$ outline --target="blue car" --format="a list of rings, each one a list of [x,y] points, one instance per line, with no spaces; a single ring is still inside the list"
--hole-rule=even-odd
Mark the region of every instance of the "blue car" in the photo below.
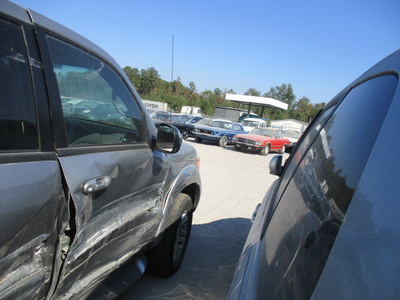
[[[204,140],[213,141],[218,143],[221,147],[225,147],[227,144],[232,142],[232,138],[237,134],[243,134],[248,133],[243,127],[242,125],[227,120],[223,120],[215,119],[208,125],[194,125],[193,133],[195,137],[196,142],[200,143]]]

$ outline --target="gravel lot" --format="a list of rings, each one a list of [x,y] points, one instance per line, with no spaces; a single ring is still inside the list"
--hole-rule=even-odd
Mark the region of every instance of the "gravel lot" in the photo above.
[[[250,219],[256,206],[263,198],[270,185],[277,177],[269,174],[269,161],[274,155],[273,153],[266,156],[249,153],[237,152],[230,146],[223,148],[210,144],[197,144],[191,138],[187,142],[193,144],[201,158],[202,193],[199,206],[194,215],[193,225],[190,240],[182,267],[173,277],[164,279],[146,273],[119,299],[225,299],[227,295],[236,264],[251,225]]]

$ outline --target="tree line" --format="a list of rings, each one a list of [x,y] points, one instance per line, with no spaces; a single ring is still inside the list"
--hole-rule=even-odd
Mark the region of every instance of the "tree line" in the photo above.
[[[225,94],[229,93],[236,94],[232,89],[223,91],[217,87],[213,91],[209,90],[198,92],[194,82],[189,82],[188,86],[183,85],[179,77],[171,83],[162,79],[157,70],[152,67],[140,70],[127,66],[122,68],[135,87],[142,99],[167,103],[172,110],[180,112],[182,106],[191,106],[200,107],[203,113],[209,116],[213,116],[215,107],[229,107],[246,109],[238,103],[225,100]],[[288,103],[288,110],[284,110],[276,108],[265,108],[262,117],[273,120],[286,119],[293,119],[308,123],[326,103],[313,104],[306,96],[297,101],[291,84],[284,83],[279,86],[271,87],[269,91],[263,94],[259,91],[253,88],[249,88],[244,95],[268,97]],[[262,112],[262,107],[252,107],[252,111],[260,116]]]

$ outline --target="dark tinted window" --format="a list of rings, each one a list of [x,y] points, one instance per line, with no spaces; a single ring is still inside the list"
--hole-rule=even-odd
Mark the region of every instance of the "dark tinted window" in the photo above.
[[[0,150],[15,150],[38,149],[38,137],[36,116],[30,72],[29,61],[26,52],[21,27],[0,19],[0,80],[1,84],[0,99]]]
[[[144,132],[141,111],[133,97],[121,79],[109,66],[99,59],[71,45],[52,37],[47,36],[53,61],[53,68],[57,78],[66,127],[68,145],[74,146],[119,144],[144,142]]]
[[[298,158],[299,164],[273,216],[264,236],[263,250],[263,265],[267,268],[261,268],[257,278],[263,278],[257,284],[260,295],[269,295],[273,298],[302,299],[309,299],[317,283],[353,196],[392,99],[397,83],[397,77],[388,75],[370,80],[351,90],[344,100],[324,124],[318,124],[309,133],[318,132],[308,149],[303,149],[305,154]]]

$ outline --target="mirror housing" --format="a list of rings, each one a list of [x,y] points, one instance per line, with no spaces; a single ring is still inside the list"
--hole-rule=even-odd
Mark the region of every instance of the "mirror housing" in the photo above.
[[[278,176],[282,175],[283,169],[282,163],[283,157],[282,155],[275,155],[271,160],[269,164],[270,174]]]
[[[176,127],[166,123],[160,123],[157,129],[156,148],[161,151],[167,153],[174,153],[178,152],[182,144],[182,140],[181,135],[179,131]]]

